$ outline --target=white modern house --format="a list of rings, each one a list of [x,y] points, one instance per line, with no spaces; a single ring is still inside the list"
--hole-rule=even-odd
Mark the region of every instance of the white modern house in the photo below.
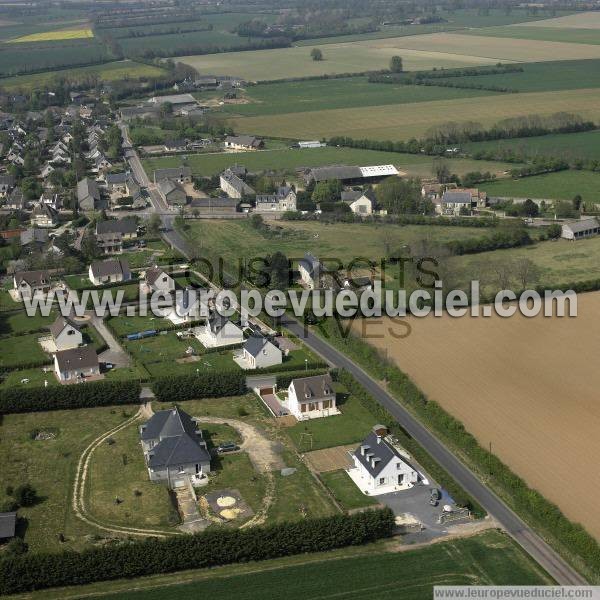
[[[249,370],[267,368],[276,365],[282,364],[283,358],[283,353],[279,348],[265,337],[258,335],[253,335],[246,340],[241,352],[234,356],[234,361],[244,369]]]
[[[315,289],[320,287],[321,283],[321,279],[324,270],[321,262],[310,253],[306,252],[304,258],[298,262],[298,267],[301,283],[306,287],[310,289]]]
[[[54,362],[55,372],[58,378],[61,382],[82,381],[87,377],[96,376],[100,374],[98,358],[95,349],[91,346],[83,346],[81,347],[58,351],[54,354]]]
[[[89,268],[89,278],[92,283],[97,286],[112,283],[124,282],[131,280],[131,273],[127,261],[120,259],[112,260],[93,262]]]
[[[336,405],[336,396],[333,386],[332,380],[329,374],[293,379],[288,388],[287,405],[288,411],[299,420],[304,420],[325,417],[340,414],[340,412]]]
[[[207,348],[222,347],[242,344],[244,340],[243,330],[228,319],[215,311],[206,321],[205,325],[195,328],[195,335],[200,342]]]
[[[164,482],[172,488],[184,483],[186,478],[199,479],[210,472],[210,455],[208,451],[206,442],[203,438],[202,431],[191,417],[181,409],[177,407],[171,409],[158,411],[145,423],[139,429],[141,443],[148,472],[151,481]]]
[[[146,269],[145,274],[145,283],[152,292],[159,292],[170,293],[175,291],[176,283],[174,279],[162,268],[156,266]]]
[[[51,287],[49,272],[42,270],[36,271],[18,272],[13,275],[13,287],[15,295],[19,301],[25,298],[31,298],[35,295],[44,294],[50,291]]]
[[[384,425],[375,425],[372,431],[352,454],[354,465],[347,470],[348,474],[365,495],[377,495],[409,489],[419,481],[420,474],[410,463],[410,457],[393,445],[387,429]]]
[[[343,191],[341,195],[341,200],[347,204],[353,213],[362,216],[369,216],[376,212],[376,201],[374,193],[370,190],[365,192],[350,190],[348,191]]]
[[[573,241],[597,235],[600,233],[600,226],[598,220],[594,217],[566,222],[562,226],[561,233],[561,237],[568,240]]]
[[[50,327],[50,331],[56,350],[59,351],[76,348],[83,343],[83,336],[76,323],[65,317],[59,316],[57,318]]]

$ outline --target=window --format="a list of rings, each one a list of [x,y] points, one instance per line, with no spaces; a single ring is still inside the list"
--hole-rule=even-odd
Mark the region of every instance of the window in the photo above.
[[[329,399],[324,401],[323,400],[322,407],[323,405],[323,409],[327,409],[331,408],[331,400]]]
[[[301,403],[300,408],[301,406],[301,412],[307,412],[308,407],[307,406],[305,403]]]
[[[385,478],[383,477],[381,478],[379,478],[379,485],[384,485],[385,483]]]
[[[178,471],[181,473],[185,472],[184,471],[184,467],[185,466],[181,465],[178,467]]]
[[[399,462],[395,465],[397,466],[397,470],[400,470],[402,466],[402,464],[403,463]]]

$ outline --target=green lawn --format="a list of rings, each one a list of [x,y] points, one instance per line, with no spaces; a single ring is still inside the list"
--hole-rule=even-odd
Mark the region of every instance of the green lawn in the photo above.
[[[87,291],[88,302],[88,309],[91,304],[91,294],[97,294],[101,300],[105,295],[112,297],[116,302],[117,293],[123,290],[123,302],[133,301],[137,300],[139,295],[139,282],[136,280],[118,285],[110,286],[102,286],[94,287],[86,275],[66,275],[63,279],[69,288],[74,291],[78,292],[80,302],[83,302],[84,295]]]
[[[520,26],[516,27],[487,27],[484,29],[471,29],[460,33],[467,33],[472,35],[476,35],[514,39],[534,40],[569,43],[584,44],[600,44],[600,40],[597,29],[587,29],[567,28],[532,26]]]
[[[129,334],[155,329],[156,330],[168,329],[174,325],[169,320],[161,317],[156,317],[151,314],[147,316],[128,316],[125,314],[121,314],[117,317],[111,318],[110,325],[114,332],[119,336],[125,336]]]
[[[300,422],[286,430],[299,452],[303,452],[356,443],[364,439],[375,423],[375,417],[351,394],[337,384],[336,385],[338,407],[342,414],[320,419],[316,419]]]
[[[51,362],[49,355],[45,354],[37,340],[43,334],[39,333],[34,334],[13,336],[3,338],[0,347],[0,368],[16,368],[30,364],[39,361],[44,361]]]
[[[325,147],[313,149],[288,149],[253,152],[202,154],[189,154],[185,163],[191,167],[195,176],[209,176],[217,174],[235,164],[244,165],[251,173],[269,170],[293,172],[298,169],[338,164],[365,166],[383,164],[391,164],[411,176],[432,177],[435,158],[426,156],[350,148]],[[499,175],[516,165],[499,162],[477,161],[466,159],[450,159],[447,164],[451,171],[460,175],[470,171],[490,171]],[[151,176],[153,169],[181,166],[182,158],[177,156],[166,156],[157,158],[147,158],[142,161],[147,172]]]
[[[550,199],[565,200],[570,200],[577,194],[581,195],[585,201],[597,199],[600,188],[600,173],[585,171],[569,170],[524,178],[515,180],[509,179],[482,184],[479,187],[487,192],[489,196]]]
[[[340,78],[340,79],[287,82],[253,86],[247,88],[245,95],[250,104],[230,105],[223,107],[226,112],[237,115],[247,116],[279,114],[338,108],[392,104],[400,104],[478,96],[487,96],[494,93],[489,91],[396,84],[369,83],[367,77]]]
[[[18,311],[9,313],[7,312],[0,314],[0,334],[6,334],[19,335],[21,334],[47,330],[56,318],[56,314],[53,310],[50,315],[46,317],[38,313],[32,316],[27,315],[25,310]],[[16,303],[14,306],[17,307]]]
[[[72,512],[71,499],[73,480],[79,456],[92,440],[124,420],[122,409],[108,408],[93,408],[78,410],[42,412],[10,415],[4,415],[0,425],[0,502],[6,501],[5,487],[9,485],[15,487],[27,482],[33,485],[41,499],[35,506],[21,509],[18,514],[28,520],[24,540],[29,544],[30,552],[47,551],[57,552],[69,549],[81,549],[89,544],[88,535],[102,533],[76,518]],[[30,434],[35,430],[53,433],[56,438],[44,441],[34,441]],[[58,537],[61,532],[67,540],[60,544]],[[128,407],[126,411],[134,410]]]
[[[169,522],[169,515],[172,514],[171,503],[166,485],[149,481],[148,473],[139,440],[138,426],[141,421],[135,423],[122,430],[100,445],[93,453],[88,473],[88,481],[86,489],[86,502],[91,515],[101,523],[144,528],[169,528],[177,522]]]
[[[12,371],[5,373],[1,385],[3,387],[34,388],[44,386],[47,380],[48,385],[59,385],[54,372],[50,357],[48,359],[49,365],[47,368],[51,369],[47,372],[44,372],[42,367],[27,369],[16,371]],[[26,378],[29,382],[22,383]]]
[[[473,156],[491,155],[499,156],[501,152],[503,156],[525,156],[531,159],[547,157],[564,159],[573,163],[578,160],[597,160],[600,155],[600,130],[594,130],[580,133],[559,134],[469,143],[462,145],[461,149]]]
[[[338,471],[324,472],[319,475],[325,484],[330,490],[335,498],[345,510],[350,510],[369,506],[377,504],[377,500],[372,497],[364,495],[344,470],[336,470]]]
[[[312,555],[264,562],[260,567],[239,565],[194,572],[181,584],[182,574],[132,582],[98,584],[81,589],[99,592],[116,592],[102,597],[121,600],[167,600],[193,596],[200,587],[205,595],[226,600],[280,599],[283,589],[288,600],[315,600],[333,596],[350,600],[364,598],[418,600],[432,597],[433,585],[547,585],[553,582],[506,534],[493,530],[472,537],[444,542],[404,552],[385,552],[377,546],[353,550],[359,556],[347,556],[348,550],[336,551],[322,555]],[[136,592],[131,590],[132,585],[136,585]]]

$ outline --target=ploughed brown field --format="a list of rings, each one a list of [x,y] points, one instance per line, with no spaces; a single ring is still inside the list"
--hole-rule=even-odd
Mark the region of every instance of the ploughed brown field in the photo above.
[[[404,339],[396,339],[387,332],[390,327],[401,335],[406,330],[385,320],[371,321],[366,330],[372,344],[380,348],[387,348],[388,355],[424,392],[462,422],[485,448],[491,441],[493,452],[543,495],[557,504],[570,519],[580,523],[600,541],[600,468],[600,371],[597,365],[600,349],[598,318],[600,311],[600,292],[578,295],[578,316],[574,318],[521,317],[455,318],[447,316],[408,319],[413,331]],[[355,322],[356,333],[361,334],[361,322]]]

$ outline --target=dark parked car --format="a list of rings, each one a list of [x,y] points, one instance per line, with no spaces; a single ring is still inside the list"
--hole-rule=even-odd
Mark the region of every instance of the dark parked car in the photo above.
[[[441,495],[440,491],[436,488],[431,489],[430,501],[430,505],[435,506],[437,506],[439,502],[441,499]]]
[[[218,454],[222,454],[236,451],[240,449],[239,446],[232,442],[224,442],[219,445],[216,450]]]

